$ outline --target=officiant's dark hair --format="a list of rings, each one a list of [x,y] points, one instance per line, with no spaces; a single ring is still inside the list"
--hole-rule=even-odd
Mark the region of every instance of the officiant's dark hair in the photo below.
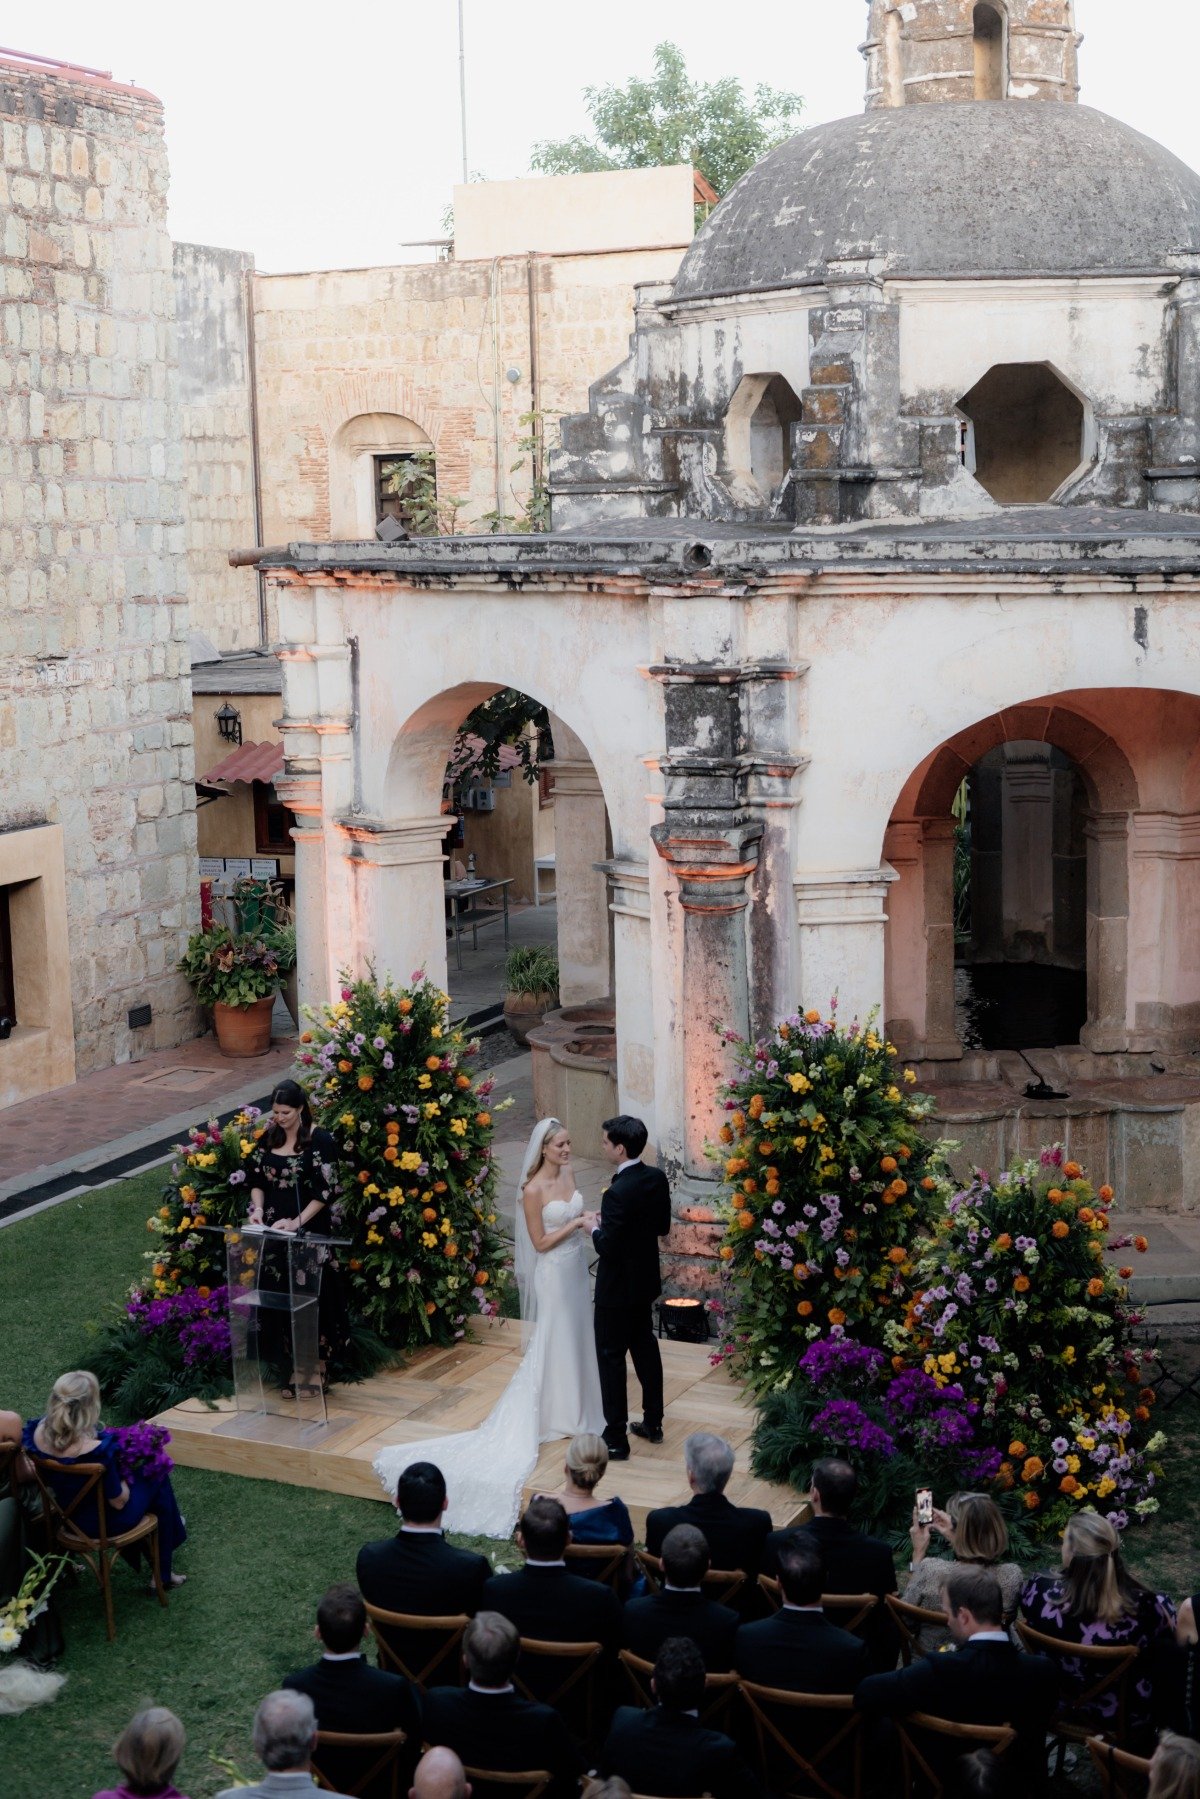
[[[313,1117],[307,1094],[299,1084],[291,1080],[284,1080],[275,1087],[272,1096],[272,1104],[278,1102],[300,1112],[300,1123],[297,1134],[297,1144],[302,1145],[309,1141],[313,1128]],[[266,1149],[275,1149],[285,1141],[285,1134],[281,1126],[273,1122],[268,1125],[264,1140]]]
[[[645,1148],[648,1138],[647,1128],[642,1120],[631,1115],[619,1115],[603,1122],[603,1130],[610,1142],[624,1149],[628,1157],[633,1158],[640,1156]]]
[[[396,1505],[404,1521],[415,1524],[434,1524],[440,1522],[447,1491],[445,1480],[439,1468],[431,1462],[418,1462],[412,1464],[400,1474],[397,1486]]]

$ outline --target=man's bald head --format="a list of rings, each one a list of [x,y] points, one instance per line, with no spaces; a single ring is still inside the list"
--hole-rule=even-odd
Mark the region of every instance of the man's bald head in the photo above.
[[[408,1799],[470,1799],[471,1787],[466,1780],[462,1763],[453,1751],[445,1747],[435,1747],[426,1752],[417,1766]]]

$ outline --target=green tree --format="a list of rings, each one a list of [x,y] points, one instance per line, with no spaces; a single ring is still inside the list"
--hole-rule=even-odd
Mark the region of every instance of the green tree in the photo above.
[[[595,134],[535,144],[532,156],[532,169],[545,174],[577,173],[691,163],[722,196],[771,149],[797,132],[803,101],[799,95],[759,83],[750,99],[733,76],[708,84],[690,78],[682,50],[665,41],[654,50],[655,75],[583,90]]]

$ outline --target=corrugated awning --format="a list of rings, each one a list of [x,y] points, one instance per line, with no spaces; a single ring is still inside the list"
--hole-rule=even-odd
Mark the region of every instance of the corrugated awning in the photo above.
[[[269,741],[260,744],[245,742],[205,774],[197,778],[198,784],[224,784],[260,782],[269,784],[282,775],[284,768],[284,749],[281,742]]]
[[[448,772],[452,779],[461,779],[474,773],[486,747],[485,739],[473,733],[461,733],[457,739],[448,766]],[[499,746],[498,773],[509,772],[522,766],[522,759],[518,750],[513,745],[503,744]]]

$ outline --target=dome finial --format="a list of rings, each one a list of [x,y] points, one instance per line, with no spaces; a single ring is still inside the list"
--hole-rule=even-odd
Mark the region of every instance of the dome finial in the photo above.
[[[890,107],[945,101],[1039,99],[1065,101],[1078,100],[1078,48],[1082,41],[1074,26],[1074,0],[871,0],[867,42],[861,47],[867,62],[867,108]]]

